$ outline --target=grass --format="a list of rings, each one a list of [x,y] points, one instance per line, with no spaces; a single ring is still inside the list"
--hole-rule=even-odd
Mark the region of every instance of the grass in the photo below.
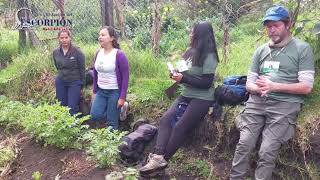
[[[35,50],[31,50],[24,54],[19,55],[17,58],[13,59],[13,62],[5,69],[0,71],[0,92],[4,93],[9,97],[15,99],[22,99],[26,100],[29,97],[24,97],[28,92],[32,86],[32,81],[38,78],[41,73],[47,71],[53,71],[53,66],[48,55],[48,53],[38,52]]]
[[[11,148],[7,147],[0,147],[0,169],[6,166],[8,163],[14,159],[15,155],[14,151]]]
[[[197,158],[191,157],[184,152],[184,151],[180,149],[174,155],[170,161],[172,164],[172,169],[173,169],[179,173],[180,172],[188,172],[193,175],[195,176],[199,176],[205,179],[217,179],[213,173],[212,175],[212,170],[209,162],[205,160]]]
[[[18,31],[9,30],[0,28],[0,33],[1,31],[0,38],[0,64],[5,64],[11,61],[13,57],[17,55],[18,53]]]

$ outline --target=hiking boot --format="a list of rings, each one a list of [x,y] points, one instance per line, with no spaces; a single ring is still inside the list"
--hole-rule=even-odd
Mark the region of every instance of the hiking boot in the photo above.
[[[125,121],[127,117],[128,107],[129,107],[128,102],[125,102],[123,106],[121,108],[120,117],[120,121]]]
[[[165,160],[163,155],[159,155],[150,153],[148,159],[147,164],[140,168],[139,171],[141,175],[146,175],[150,174],[163,170],[167,167],[168,164],[166,160]]]
[[[160,176],[161,177],[165,176],[166,172],[165,174],[165,169],[160,170],[156,171],[155,171],[148,174],[141,174],[140,172],[140,177],[145,178],[149,178],[147,179],[153,178],[157,178],[157,180]]]

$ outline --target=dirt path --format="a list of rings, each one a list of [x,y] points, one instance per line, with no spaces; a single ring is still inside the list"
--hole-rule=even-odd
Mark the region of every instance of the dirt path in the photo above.
[[[4,133],[3,129],[0,128],[0,141],[4,140],[6,136],[14,136],[18,139],[17,144],[17,149],[19,149],[19,154],[17,158],[11,166],[11,173],[3,180],[31,180],[33,173],[39,171],[42,175],[41,180],[52,180],[59,177],[59,180],[104,180],[106,175],[113,171],[122,171],[126,168],[120,164],[111,168],[107,168],[103,169],[95,167],[94,163],[88,161],[84,152],[79,150],[63,150],[50,146],[45,147],[37,142],[26,134],[15,132],[9,135]],[[178,180],[187,180],[202,179],[187,172],[176,174],[174,169],[170,168],[166,171],[166,175],[165,175],[156,179],[167,180],[174,178]],[[142,180],[146,178],[138,178]]]

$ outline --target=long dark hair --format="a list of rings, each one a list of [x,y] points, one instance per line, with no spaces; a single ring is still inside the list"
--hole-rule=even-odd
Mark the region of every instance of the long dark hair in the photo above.
[[[202,66],[209,53],[214,53],[216,57],[218,62],[219,62],[219,60],[216,43],[212,25],[207,22],[199,22],[201,23],[196,23],[193,27],[191,37],[190,47],[188,49],[184,54],[183,57],[185,60],[190,59],[192,60],[192,65],[197,66]]]
[[[120,46],[118,42],[118,36],[116,30],[111,26],[105,26],[103,27],[99,30],[106,29],[108,32],[110,37],[113,37],[114,39],[112,42],[112,46],[115,48],[120,49]]]

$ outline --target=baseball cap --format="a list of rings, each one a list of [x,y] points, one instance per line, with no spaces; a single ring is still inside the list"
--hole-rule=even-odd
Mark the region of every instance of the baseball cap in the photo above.
[[[274,5],[276,6],[273,6],[267,10],[265,15],[263,19],[263,23],[264,25],[266,21],[278,21],[289,18],[289,12],[284,6],[278,5]]]

